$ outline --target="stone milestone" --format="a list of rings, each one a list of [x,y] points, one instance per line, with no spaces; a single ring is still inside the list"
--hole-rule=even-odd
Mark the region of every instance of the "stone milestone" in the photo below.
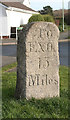
[[[19,98],[24,98],[29,99],[33,97],[37,99],[39,99],[43,98],[59,96],[59,60],[58,45],[59,31],[56,25],[52,23],[48,22],[34,22],[36,23],[31,23],[26,25],[20,33],[19,35],[17,47],[17,76],[16,93],[16,97]]]

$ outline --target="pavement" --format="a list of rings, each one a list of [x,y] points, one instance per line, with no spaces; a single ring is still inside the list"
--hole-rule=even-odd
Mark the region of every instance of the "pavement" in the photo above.
[[[68,38],[68,35],[70,38],[70,30],[67,31],[63,32],[60,33],[60,35],[59,40],[63,40]]]
[[[57,42],[70,42],[70,39],[62,39]]]
[[[2,67],[6,65],[11,64],[15,62],[16,62],[16,57],[6,56],[2,56],[2,61],[1,65]]]
[[[17,44],[17,40],[15,38],[11,38],[9,39],[3,39],[1,40],[0,38],[0,45],[16,45]]]

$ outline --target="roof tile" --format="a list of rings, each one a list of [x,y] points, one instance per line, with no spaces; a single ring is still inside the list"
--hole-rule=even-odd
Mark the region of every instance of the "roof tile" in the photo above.
[[[30,11],[35,12],[36,12],[36,11],[24,5],[19,2],[1,2],[2,4],[8,7],[13,7],[21,9]]]

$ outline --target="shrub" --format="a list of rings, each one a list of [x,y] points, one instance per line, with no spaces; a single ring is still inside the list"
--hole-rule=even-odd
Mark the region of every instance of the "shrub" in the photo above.
[[[63,18],[60,18],[60,22],[59,25],[62,25],[63,23]]]
[[[54,23],[54,19],[53,16],[49,15],[45,15],[35,14],[31,16],[28,22],[28,23],[33,22],[39,21],[52,22]]]
[[[44,19],[42,15],[38,14],[33,14],[35,15],[32,15],[28,21],[28,23],[33,22],[40,21],[44,21]]]
[[[59,28],[60,32],[63,32],[63,26],[61,25],[59,25]]]
[[[52,16],[50,15],[43,15],[44,21],[49,22],[53,22],[54,24],[54,20]]]

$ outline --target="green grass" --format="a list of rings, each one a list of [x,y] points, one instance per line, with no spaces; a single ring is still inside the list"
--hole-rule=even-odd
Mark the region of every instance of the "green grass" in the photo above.
[[[4,66],[2,69],[2,72],[8,71],[8,70],[13,68],[16,67],[17,63],[17,62]]]
[[[33,98],[30,100],[25,100],[27,99],[21,100],[16,100],[14,96],[15,95],[16,81],[17,77],[16,76],[16,72],[6,72],[5,74],[4,70],[5,70],[7,69],[3,69],[3,77],[2,78],[3,82],[2,86],[3,86],[2,92],[3,90],[3,98],[2,96],[3,103],[2,107],[3,113],[3,118],[68,118],[68,105],[69,101],[68,94],[68,72],[70,69],[68,71],[68,68],[64,66],[60,66],[60,74],[59,72],[60,76],[60,97],[52,98],[37,100]]]

